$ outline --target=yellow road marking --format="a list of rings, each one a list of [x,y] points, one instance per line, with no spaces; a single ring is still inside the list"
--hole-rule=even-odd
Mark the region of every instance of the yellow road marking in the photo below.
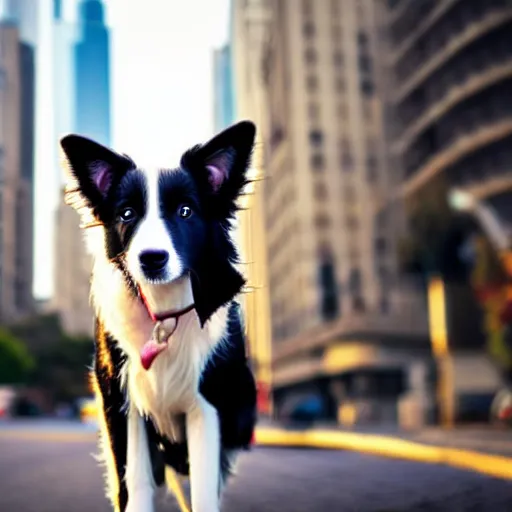
[[[430,445],[384,436],[324,430],[314,430],[299,432],[291,432],[279,429],[266,428],[256,430],[256,444],[263,446],[283,446],[349,450],[381,456],[411,460],[425,463],[444,464],[452,467],[471,470],[494,477],[506,479],[512,479],[512,458],[473,451]]]

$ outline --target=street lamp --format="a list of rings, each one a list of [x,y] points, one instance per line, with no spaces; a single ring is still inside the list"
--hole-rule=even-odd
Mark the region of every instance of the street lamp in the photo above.
[[[448,196],[448,201],[451,207],[457,211],[472,214],[480,224],[483,230],[488,237],[490,241],[498,252],[500,256],[506,251],[510,250],[510,239],[508,231],[492,208],[481,201],[471,193],[460,189],[452,189]]]

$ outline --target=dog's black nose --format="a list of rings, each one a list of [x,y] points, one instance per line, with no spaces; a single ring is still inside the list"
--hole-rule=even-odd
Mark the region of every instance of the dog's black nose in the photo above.
[[[140,262],[142,267],[144,271],[152,272],[156,272],[160,271],[164,269],[169,259],[169,255],[167,251],[159,250],[148,250],[141,253],[139,257]]]

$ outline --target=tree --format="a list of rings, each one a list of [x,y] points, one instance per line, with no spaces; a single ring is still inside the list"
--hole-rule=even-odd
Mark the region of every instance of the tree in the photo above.
[[[456,214],[448,205],[446,187],[441,180],[417,195],[406,207],[409,221],[408,237],[400,240],[398,248],[400,262],[403,272],[419,274],[427,278],[432,274],[441,275],[445,281],[468,282],[470,269],[470,265],[460,257],[460,250],[471,234],[475,232],[475,223],[472,218]]]
[[[55,401],[68,401],[89,394],[87,373],[92,363],[92,356],[94,348],[93,340],[87,337],[70,337],[64,334],[57,315],[39,315],[12,327],[13,332],[25,342],[36,362],[36,366],[30,376],[30,384],[41,389],[46,390]]]
[[[0,384],[20,384],[26,382],[30,374],[34,367],[34,361],[23,342],[6,330],[0,327]]]

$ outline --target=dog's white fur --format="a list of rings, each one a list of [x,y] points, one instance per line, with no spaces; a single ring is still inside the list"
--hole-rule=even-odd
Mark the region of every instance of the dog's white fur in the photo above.
[[[146,250],[163,250],[168,252],[169,256],[169,261],[167,265],[165,280],[170,281],[182,275],[183,267],[172,241],[166,229],[163,221],[160,217],[158,183],[158,170],[151,170],[146,172],[148,191],[147,197],[148,205],[146,216],[143,222],[139,227],[131,240],[129,249],[126,256],[128,268],[137,282],[144,282],[144,277],[140,268],[139,257],[140,253]],[[168,172],[177,172],[175,171],[165,171]]]
[[[128,508],[130,512],[153,512],[154,483],[151,469],[143,416],[150,415],[161,433],[172,439],[179,439],[180,432],[173,420],[174,414],[185,413],[189,453],[192,505],[194,512],[217,512],[219,508],[220,479],[219,470],[220,444],[218,420],[216,410],[199,394],[199,381],[201,373],[210,355],[221,343],[228,321],[228,307],[221,307],[201,329],[196,312],[192,311],[180,318],[178,326],[167,349],[158,356],[149,370],[144,370],[140,361],[140,349],[151,337],[154,325],[141,301],[131,295],[120,271],[106,258],[103,227],[99,226],[87,229],[87,246],[94,259],[91,283],[91,300],[106,329],[119,343],[128,356],[122,375],[129,399],[128,453],[126,473],[126,481],[129,495]],[[127,259],[129,270],[136,278],[140,275],[138,256],[144,249],[163,249],[170,253],[168,276],[171,281],[181,273],[181,264],[159,216],[156,182],[156,173],[148,174],[150,186],[150,210],[134,235]],[[109,496],[115,495],[115,474],[111,458],[104,452],[109,475]]]

